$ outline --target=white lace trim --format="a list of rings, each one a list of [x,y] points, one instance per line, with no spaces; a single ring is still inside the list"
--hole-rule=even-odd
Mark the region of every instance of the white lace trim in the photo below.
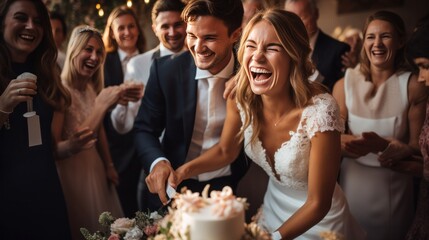
[[[254,144],[249,144],[253,131],[251,125],[244,131],[245,150],[246,154],[257,164],[262,167],[267,174],[279,184],[296,189],[306,189],[308,182],[308,171],[309,157],[311,144],[310,140],[317,132],[336,131],[344,132],[344,122],[341,120],[338,106],[334,98],[330,94],[326,93],[317,95],[312,98],[313,103],[304,109],[296,132],[290,131],[291,137],[289,141],[283,143],[279,149],[274,153],[274,165],[275,171],[280,175],[280,182],[275,176],[267,160],[266,152],[258,138]],[[244,121],[244,113],[242,107],[238,105],[242,121]]]

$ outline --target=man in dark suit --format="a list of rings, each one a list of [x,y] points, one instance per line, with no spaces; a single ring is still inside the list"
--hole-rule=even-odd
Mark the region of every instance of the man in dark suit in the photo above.
[[[319,15],[318,9],[315,0],[286,0],[285,2],[284,9],[298,15],[305,25],[310,41],[310,45],[312,49],[312,60],[320,74],[318,78],[322,80],[322,83],[332,91],[335,82],[344,76],[343,67],[341,56],[350,51],[350,47],[345,43],[339,41],[327,35],[318,28],[317,22]]]
[[[243,8],[240,0],[190,0],[182,13],[182,17],[187,23],[187,45],[190,51],[174,57],[166,57],[154,60],[142,104],[135,122],[136,141],[139,157],[143,162],[145,170],[150,173],[146,179],[150,192],[159,194],[153,198],[150,209],[155,210],[163,203],[167,203],[166,188],[168,178],[176,168],[198,156],[218,142],[221,132],[226,113],[226,101],[222,97],[226,81],[233,75],[237,65],[233,52],[233,45],[240,39]],[[202,191],[206,184],[210,184],[211,190],[220,189],[226,185],[235,187],[239,178],[244,174],[246,168],[242,167],[245,163],[242,156],[234,164],[213,172],[206,173],[185,181],[178,187],[185,186],[193,191]],[[165,132],[161,144],[158,137],[165,128]]]

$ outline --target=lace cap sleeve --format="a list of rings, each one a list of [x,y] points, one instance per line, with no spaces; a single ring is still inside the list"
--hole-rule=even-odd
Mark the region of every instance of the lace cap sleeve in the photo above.
[[[334,98],[330,94],[324,93],[313,97],[313,105],[309,106],[306,110],[305,115],[306,116],[305,127],[307,133],[310,139],[314,136],[316,132],[337,131],[344,132],[344,122],[340,116],[340,113],[338,105]]]

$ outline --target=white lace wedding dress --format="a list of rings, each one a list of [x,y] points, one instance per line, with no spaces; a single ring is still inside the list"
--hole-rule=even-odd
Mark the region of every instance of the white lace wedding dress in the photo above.
[[[316,132],[333,131],[344,131],[344,126],[340,119],[338,106],[332,96],[328,94],[319,94],[312,98],[313,104],[308,106],[303,110],[300,122],[296,132],[290,132],[291,136],[290,140],[282,144],[280,148],[274,153],[274,168],[280,177],[280,181],[276,178],[269,165],[265,151],[262,144],[259,139],[253,144],[249,143],[253,131],[251,126],[246,129],[244,135],[245,152],[252,160],[263,168],[269,176],[269,181],[258,223],[270,232],[274,232],[278,228],[304,204],[307,198],[309,158],[311,144],[310,139],[314,136]],[[346,240],[359,239],[364,239],[364,233],[350,213],[347,202],[341,189],[337,183],[332,198],[332,206],[325,218],[302,235],[297,239],[320,239],[320,233],[326,231],[332,231],[344,236]],[[244,116],[240,107],[242,121]]]

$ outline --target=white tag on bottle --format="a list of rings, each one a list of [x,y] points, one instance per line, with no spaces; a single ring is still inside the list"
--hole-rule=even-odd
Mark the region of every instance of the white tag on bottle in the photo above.
[[[29,116],[25,118],[27,118],[28,131],[29,147],[40,145],[42,144],[41,131],[40,124],[40,120],[39,115],[35,114],[35,111],[34,114],[29,114]]]

